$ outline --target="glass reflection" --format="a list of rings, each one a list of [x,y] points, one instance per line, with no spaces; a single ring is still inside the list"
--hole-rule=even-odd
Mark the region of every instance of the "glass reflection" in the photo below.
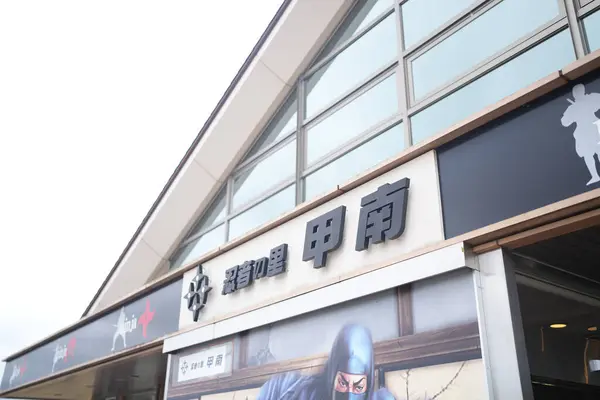
[[[309,118],[349,90],[357,86],[387,63],[393,61],[397,56],[397,41],[396,26],[393,13],[373,28],[363,36],[312,75],[306,82],[307,97],[306,102],[306,117]]]
[[[310,200],[320,194],[332,189],[337,185],[345,182],[349,180],[353,177],[363,172],[398,153],[405,148],[404,132],[402,123],[391,128],[357,148],[313,173],[306,178],[306,189],[305,199]]]
[[[295,185],[293,185],[258,204],[234,218],[230,222],[229,238],[232,239],[238,237],[294,208],[295,206]]]
[[[223,224],[206,233],[199,238],[191,242],[178,251],[172,259],[170,269],[178,268],[189,263],[203,255],[215,249],[225,242],[225,225]]]
[[[214,224],[224,219],[226,212],[226,192],[225,187],[223,187],[211,205],[209,209],[205,212],[201,218],[191,230],[187,237],[190,237],[210,227]]]
[[[267,189],[287,178],[291,177],[295,174],[296,164],[296,141],[294,140],[278,151],[248,169],[234,179],[233,188],[233,199],[232,204],[234,209],[257,197]]]
[[[297,123],[297,94],[295,89],[286,102],[274,117],[252,148],[245,157],[246,160],[268,147],[272,144],[282,139],[296,129]]]
[[[413,82],[415,99],[419,99],[433,90],[461,75],[494,54],[558,16],[560,11],[556,0],[504,0],[419,57],[412,61]]]
[[[377,17],[387,10],[393,8],[393,0],[362,0],[354,7],[348,18],[330,40],[319,57],[319,59],[325,58],[333,50],[343,43],[350,39],[356,33],[367,27]]]
[[[402,5],[402,16],[405,48],[409,48],[441,26],[472,4],[476,3],[479,0],[446,0],[442,1],[436,0],[410,0]]]
[[[589,52],[592,52],[600,48],[600,11],[597,11],[583,19],[583,25],[589,48]]]
[[[426,109],[411,117],[413,139],[413,143],[417,143],[464,119],[490,105],[559,69],[565,65],[575,60],[575,56],[570,33],[565,30],[478,79]]]
[[[307,145],[307,160],[308,166],[323,156],[380,122],[398,112],[398,104],[396,76],[392,75],[381,82],[313,127],[308,130],[306,135]]]

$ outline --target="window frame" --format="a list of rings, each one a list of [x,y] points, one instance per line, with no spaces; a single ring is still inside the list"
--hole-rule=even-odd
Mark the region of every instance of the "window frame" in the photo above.
[[[589,48],[583,30],[582,19],[600,8],[600,0],[555,0],[559,6],[559,16],[472,67],[456,78],[437,88],[415,102],[414,96],[411,61],[466,25],[486,11],[498,4],[501,0],[475,0],[471,5],[408,48],[404,49],[402,7],[408,0],[394,0],[393,6],[387,8],[351,37],[332,48],[326,56],[322,56],[326,48],[325,44],[315,56],[310,67],[302,73],[289,93],[248,147],[248,152],[259,141],[262,135],[276,120],[283,108],[296,103],[296,125],[283,133],[282,137],[247,159],[241,161],[223,183],[226,194],[226,216],[192,236],[188,236],[192,228],[174,250],[169,259],[184,246],[220,225],[225,224],[224,244],[230,241],[230,220],[290,185],[295,182],[295,207],[305,202],[305,177],[355,149],[401,121],[404,128],[404,142],[407,149],[414,145],[411,118],[428,107],[440,101],[535,46],[568,28],[571,32],[575,55],[579,58],[588,52]],[[309,119],[304,118],[306,107],[306,81],[314,73],[370,31],[389,16],[393,16],[396,24],[397,38],[397,57],[314,113]],[[308,166],[306,158],[307,146],[306,131],[352,101],[392,73],[397,76],[398,113],[330,151]],[[276,184],[242,205],[232,209],[233,179],[243,170],[253,166],[294,139],[296,140],[296,163],[294,176]],[[364,4],[361,0],[356,0],[328,39],[333,41],[343,28],[348,17],[354,15],[356,9]],[[209,207],[194,221],[193,228],[214,203],[223,186],[213,194]]]
[[[552,32],[551,28],[567,24],[565,4],[561,1],[554,0],[559,5],[559,15],[546,23],[540,26],[530,34],[521,37],[507,46],[467,69],[462,73],[419,97],[419,100],[415,97],[413,73],[413,62],[418,58],[434,48],[439,44],[450,37],[505,0],[492,0],[478,3],[477,7],[473,8],[472,12],[462,18],[453,25],[446,27],[440,35],[430,40],[426,44],[412,52],[406,59],[408,81],[407,86],[410,103],[413,107],[418,105],[431,98],[435,98],[444,92],[445,89],[462,80],[467,76],[479,70],[489,70],[494,69],[494,65],[503,61],[514,51],[533,38],[548,30]],[[552,35],[548,33],[548,38]]]

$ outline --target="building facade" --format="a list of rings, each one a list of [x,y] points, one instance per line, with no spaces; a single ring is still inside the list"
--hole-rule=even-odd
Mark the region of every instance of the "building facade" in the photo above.
[[[79,322],[7,358],[0,386],[0,397],[47,399],[313,399],[338,398],[420,400],[597,398],[600,387],[600,181],[600,0],[289,0],[284,2]]]

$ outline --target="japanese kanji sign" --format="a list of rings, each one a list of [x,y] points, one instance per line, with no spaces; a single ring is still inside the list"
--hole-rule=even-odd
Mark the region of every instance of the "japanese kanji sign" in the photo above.
[[[286,271],[288,247],[286,243],[273,248],[270,252],[270,256],[244,262],[226,270],[225,274],[225,278],[223,282],[222,295],[230,294],[236,291],[250,286],[256,280],[266,277],[270,277],[281,274]]]
[[[375,244],[398,238],[404,233],[407,209],[408,192],[410,181],[407,177],[394,183],[382,185],[374,192],[362,198],[355,247],[356,251],[362,251],[367,249],[370,243]],[[343,241],[346,207],[341,206],[307,222],[304,242],[303,261],[314,260],[313,268],[321,268],[326,266],[328,254],[340,247]]]
[[[408,194],[408,190],[410,183],[409,178],[405,178],[392,184],[386,184],[378,188],[377,191],[362,198],[358,229],[356,239],[355,251],[362,251],[368,248],[370,242],[375,244],[400,237],[404,231],[406,217]]]
[[[320,216],[308,222],[306,228],[303,256],[302,261],[308,261],[314,259],[314,268],[320,268],[326,266],[327,254],[340,246],[342,242],[345,219],[346,207],[341,206]]]
[[[197,379],[210,377],[231,372],[232,362],[232,347],[230,342],[224,344],[212,347],[187,355],[180,357],[177,366],[177,382],[179,383]]]

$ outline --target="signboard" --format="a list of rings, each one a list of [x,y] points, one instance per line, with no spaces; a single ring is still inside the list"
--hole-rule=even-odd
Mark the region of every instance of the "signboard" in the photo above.
[[[337,279],[341,275],[376,264],[443,239],[437,172],[434,153],[430,152],[386,173],[232,249],[205,262],[200,270],[189,270],[184,276],[180,312],[180,330],[193,323],[200,323],[236,313],[286,296]],[[210,291],[207,306],[200,300],[204,297],[196,294],[204,287],[199,282],[210,282],[215,287]],[[205,284],[203,294],[211,289]],[[190,302],[193,297],[197,302]]]
[[[60,371],[114,354],[157,339],[169,333],[177,331],[180,304],[181,280],[178,280],[130,303],[81,327],[74,330],[17,358],[6,363],[0,387],[2,392],[48,376]]]
[[[568,198],[600,187],[600,123],[598,119],[600,108],[600,74],[596,72],[549,94],[476,130],[472,133],[439,149],[438,161],[445,230],[446,237],[450,238]]]
[[[391,184],[385,184],[361,199],[355,251],[364,251],[372,244],[382,243],[386,241],[399,238],[405,229],[410,181],[407,177]],[[302,261],[313,261],[313,268],[318,269],[326,266],[327,257],[329,253],[338,249],[343,241],[346,212],[346,206],[342,205],[307,222],[305,231]],[[285,272],[288,259],[288,245],[284,243],[271,249],[269,257],[247,260],[226,270],[222,286],[221,295],[227,295],[251,286],[253,282],[262,278],[277,276]],[[194,322],[198,321],[200,314],[206,303],[208,295],[212,288],[208,286],[210,281],[209,277],[204,274],[203,267],[199,266],[196,274],[189,284],[189,290],[182,296],[192,314]]]
[[[176,382],[181,383],[204,378],[214,377],[218,375],[229,374],[232,372],[233,359],[232,354],[232,343],[228,342],[220,345],[210,347],[194,353],[187,355],[180,356],[177,365],[176,375],[177,377]]]

